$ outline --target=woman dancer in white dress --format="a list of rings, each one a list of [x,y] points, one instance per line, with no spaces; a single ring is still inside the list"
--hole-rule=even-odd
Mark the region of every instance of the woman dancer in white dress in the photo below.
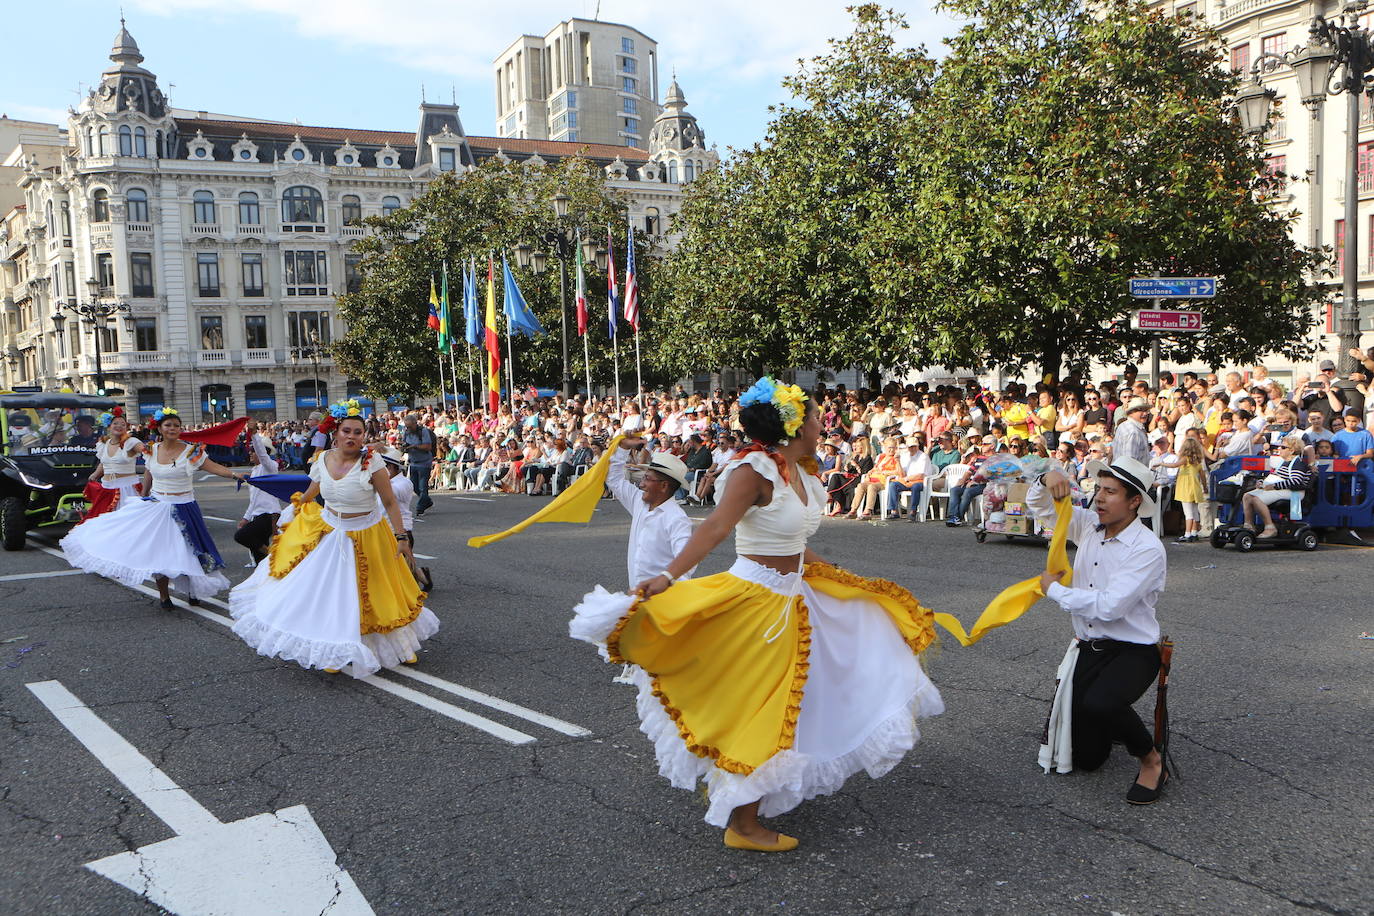
[[[440,621],[424,604],[425,595],[412,575],[410,547],[384,462],[378,452],[364,447],[366,428],[356,401],[330,407],[338,423],[334,433],[335,448],[317,453],[310,469],[311,484],[282,514],[267,560],[259,564],[251,577],[231,591],[230,607],[235,633],[261,654],[332,672],[346,668],[353,677],[366,677],[385,667],[414,662],[422,641],[437,632]],[[323,495],[324,508],[314,501]]]
[[[920,737],[915,720],[944,710],[939,693],[922,670],[917,657],[934,639],[933,614],[899,585],[879,579],[866,579],[827,564],[805,544],[818,527],[826,495],[812,458],[820,428],[818,411],[799,389],[764,378],[741,398],[740,420],[754,444],[738,453],[718,476],[719,505],[662,573],[638,585],[637,597],[596,589],[576,608],[570,635],[601,646],[611,662],[631,664],[641,728],[653,743],[660,771],[676,788],[691,789],[704,778],[708,792],[707,823],[724,828],[726,847],[771,852],[796,848],[797,840],[762,827],[757,817],[782,814],[809,798],[838,791],[849,776],[863,769],[876,779],[895,766]],[[727,573],[677,581],[733,531],[739,558]]]
[[[162,609],[171,610],[170,587],[186,593],[192,605],[231,586],[220,571],[225,565],[206,526],[194,494],[194,472],[199,471],[234,480],[246,479],[206,457],[204,446],[181,441],[181,420],[174,410],[162,409],[152,419],[161,440],[149,449],[143,482],[144,498],[131,501],[122,510],[97,516],[75,527],[60,543],[71,566],[114,579],[132,588],[149,578],[155,579]]]
[[[88,480],[98,485],[100,492],[92,498],[90,508],[83,516],[86,521],[110,511],[129,507],[139,499],[139,479],[136,466],[137,458],[145,452],[142,441],[131,435],[128,421],[123,415],[116,415],[109,419],[107,437],[96,446],[97,467]]]

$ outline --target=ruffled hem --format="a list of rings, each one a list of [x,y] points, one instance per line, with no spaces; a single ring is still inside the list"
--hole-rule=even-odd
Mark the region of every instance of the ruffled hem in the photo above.
[[[593,644],[597,647],[603,660],[609,661],[607,642],[621,620],[625,618],[638,600],[635,596],[619,592],[611,592],[598,584],[573,610],[573,616],[568,625],[570,637]]]
[[[180,571],[135,568],[93,554],[78,542],[68,536],[59,543],[69,563],[76,568],[111,579],[131,588],[140,586],[144,582],[159,576],[167,577],[174,586],[195,598],[210,597],[231,587],[229,580],[222,574],[217,572],[199,575],[190,575]]]
[[[412,623],[386,633],[360,636],[360,641],[335,643],[311,640],[270,626],[255,617],[245,615],[244,599],[231,595],[231,614],[239,618],[233,627],[233,632],[261,655],[283,659],[307,668],[345,670],[356,679],[370,676],[382,668],[396,667],[412,657],[420,649],[422,641],[435,634],[439,628],[439,619],[426,607]]]
[[[760,800],[760,815],[770,817],[789,811],[806,800],[838,791],[850,776],[862,770],[875,779],[887,774],[915,745],[921,736],[915,720],[940,714],[945,708],[937,688],[926,678],[902,710],[876,725],[858,747],[834,759],[822,760],[788,749],[779,752],[748,774],[731,773],[692,753],[684,742],[677,724],[663,707],[652,680],[642,668],[631,667],[630,678],[638,690],[636,706],[641,730],[653,745],[659,773],[675,788],[692,791],[703,778],[708,788],[709,806],[704,820],[716,827],[726,827],[734,808]]]

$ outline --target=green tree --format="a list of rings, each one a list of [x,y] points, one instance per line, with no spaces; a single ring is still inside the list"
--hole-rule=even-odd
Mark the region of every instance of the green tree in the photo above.
[[[1150,334],[1129,330],[1128,312],[1143,305],[1126,294],[1130,276],[1218,276],[1224,279],[1218,298],[1191,304],[1204,313],[1208,332],[1166,342],[1164,354],[1178,361],[1251,361],[1275,349],[1295,359],[1308,351],[1304,341],[1321,290],[1311,281],[1325,257],[1295,245],[1288,234],[1293,215],[1269,206],[1273,185],[1258,145],[1241,134],[1230,101],[1239,85],[1223,65],[1216,36],[1191,17],[1171,17],[1133,0],[1109,0],[1089,6],[1079,0],[946,0],[944,8],[972,21],[953,38],[932,92],[904,137],[913,167],[905,173],[909,248],[922,252],[919,274],[889,273],[890,295],[922,302],[912,313],[915,333],[937,340],[930,358],[949,365],[989,362],[1018,368],[1033,361],[1051,372],[1092,359],[1137,360],[1149,350]]]
[[[490,160],[465,175],[442,174],[409,207],[367,221],[374,231],[357,244],[362,280],[360,291],[340,296],[337,307],[349,330],[331,349],[342,370],[361,381],[371,395],[432,396],[438,392],[437,339],[426,325],[431,278],[437,282],[443,262],[449,265],[451,319],[460,391],[466,392],[469,367],[475,375],[482,364],[482,349],[474,347],[470,364],[464,342],[461,266],[477,259],[479,306],[485,308],[487,255],[494,255],[497,306],[504,365],[506,349],[505,321],[501,318],[501,257],[504,252],[529,306],[548,333],[536,338],[515,337],[513,344],[516,385],[558,386],[561,382],[560,306],[557,263],[550,257],[548,271],[539,276],[517,267],[512,250],[521,243],[540,247],[547,232],[570,226],[581,226],[604,248],[606,227],[613,231],[620,273],[624,270],[625,206],[617,194],[607,189],[598,169],[587,160],[570,158],[545,166]],[[606,278],[592,263],[587,267],[593,378],[602,385],[611,383],[611,354],[607,336]],[[568,262],[569,363],[574,383],[583,384],[582,342],[576,337],[573,261]],[[649,242],[639,237],[637,267],[644,298],[653,295],[657,262]],[[634,378],[633,344],[622,321],[622,380]],[[567,217],[558,221],[550,201],[560,192],[570,197]],[[654,347],[653,321],[642,323],[645,353]]]
[[[776,108],[764,142],[739,153],[717,174],[708,173],[691,186],[673,228],[682,236],[666,263],[668,324],[657,356],[664,367],[685,373],[703,366],[742,366],[757,372],[799,366],[886,366],[919,363],[922,341],[905,336],[902,313],[910,306],[873,281],[874,271],[909,268],[895,263],[893,228],[904,171],[911,166],[897,139],[928,92],[935,65],[920,49],[900,49],[895,38],[905,22],[898,16],[871,5],[856,8],[856,30],[784,83],[797,101]]]

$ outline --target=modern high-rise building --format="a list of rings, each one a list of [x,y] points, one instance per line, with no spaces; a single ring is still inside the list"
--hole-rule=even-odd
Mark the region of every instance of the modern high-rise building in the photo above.
[[[658,43],[638,30],[627,25],[574,18],[560,23],[545,36],[522,35],[495,59],[497,137],[574,141],[646,148],[648,132],[658,113]]]

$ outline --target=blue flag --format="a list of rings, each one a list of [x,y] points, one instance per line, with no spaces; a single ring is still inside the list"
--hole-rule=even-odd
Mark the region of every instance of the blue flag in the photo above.
[[[544,333],[544,329],[527,305],[503,255],[504,308],[511,333],[519,333],[531,338]]]
[[[468,267],[464,267],[464,298],[465,338],[468,345],[479,346],[482,342],[482,330],[478,307],[475,268],[475,263]]]

